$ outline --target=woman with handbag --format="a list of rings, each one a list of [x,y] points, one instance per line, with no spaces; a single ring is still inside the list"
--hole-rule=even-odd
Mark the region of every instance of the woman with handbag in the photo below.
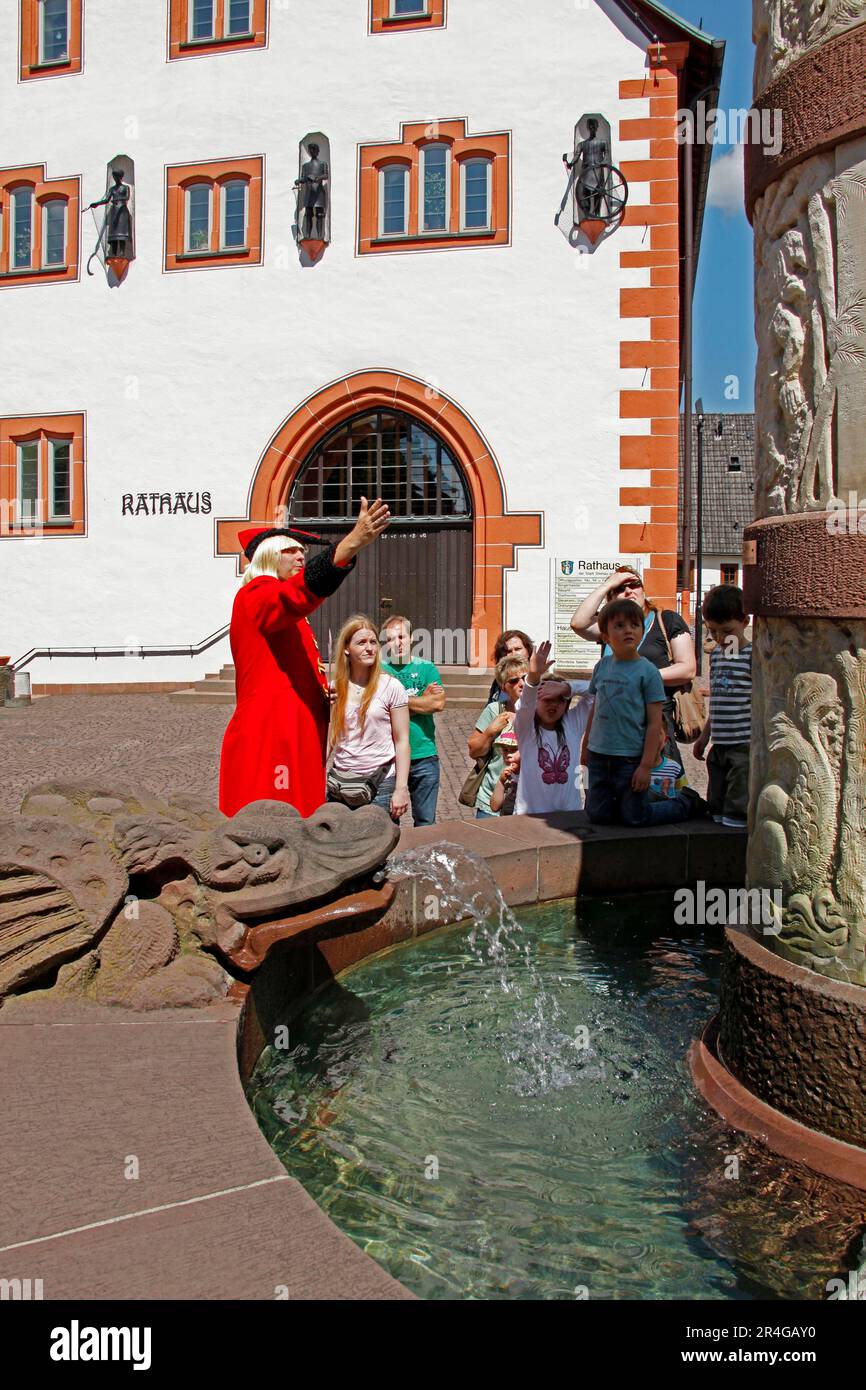
[[[379,639],[371,620],[358,614],[346,621],[337,638],[334,651],[333,698],[330,731],[331,762],[327,779],[328,801],[340,801],[352,808],[372,804],[383,806],[397,822],[409,807],[408,781],[410,761],[408,693],[395,678],[381,671]]]
[[[647,599],[641,576],[630,566],[622,565],[579,604],[569,624],[574,632],[585,639],[603,641],[597,621],[598,613],[605,604],[616,599],[627,598],[636,602],[644,611],[644,635],[639,645],[639,653],[659,669],[665,689],[663,718],[668,731],[668,755],[677,760],[676,740],[691,744],[699,735],[705,720],[704,702],[700,693],[692,684],[697,669],[694,643],[688,626],[680,615],[672,610],[660,610]],[[603,646],[602,655],[610,655],[609,647]]]
[[[475,767],[466,779],[459,798],[461,804],[475,807],[477,818],[490,818],[499,814],[491,808],[490,800],[504,766],[504,752],[499,739],[513,727],[516,705],[522,692],[528,668],[524,661],[506,655],[497,664],[495,670],[496,679],[502,694],[487,704],[478,719],[468,741],[469,756],[476,760]]]

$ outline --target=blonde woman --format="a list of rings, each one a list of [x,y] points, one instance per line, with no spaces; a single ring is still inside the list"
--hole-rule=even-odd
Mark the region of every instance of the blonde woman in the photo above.
[[[327,780],[328,798],[354,807],[372,803],[386,808],[397,822],[409,807],[408,783],[410,760],[408,693],[397,679],[381,671],[379,639],[371,621],[360,614],[349,619],[337,637],[333,658],[333,698],[330,734],[331,762]]]
[[[355,564],[356,554],[376,540],[389,523],[389,509],[379,498],[369,505],[363,497],[355,527],[337,544],[307,558],[305,544],[327,545],[318,537],[291,527],[253,527],[238,534],[248,565],[233,606],[230,633],[231,649],[236,671],[236,708],[222,742],[219,807],[229,817],[251,802],[276,799],[293,805],[305,817],[325,801],[325,758],[328,717],[328,682],[308,617],[338,588]]]

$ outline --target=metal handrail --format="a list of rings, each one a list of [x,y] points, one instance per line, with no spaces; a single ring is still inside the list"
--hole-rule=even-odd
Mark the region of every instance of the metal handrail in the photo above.
[[[197,643],[180,646],[132,646],[128,644],[115,646],[95,647],[55,647],[33,648],[9,664],[13,670],[21,670],[37,658],[87,658],[97,660],[101,657],[135,657],[184,656],[195,657],[208,649],[230,633],[228,624]]]

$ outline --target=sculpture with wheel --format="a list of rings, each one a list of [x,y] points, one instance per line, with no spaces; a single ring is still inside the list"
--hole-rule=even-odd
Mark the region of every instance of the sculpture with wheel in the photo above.
[[[614,165],[603,163],[585,170],[578,178],[576,184],[576,197],[581,216],[579,224],[582,228],[586,221],[599,221],[608,226],[619,221],[624,213],[628,197],[628,185],[620,170]]]
[[[563,160],[567,169],[573,173],[577,217],[576,224],[594,245],[607,229],[622,218],[628,198],[628,185],[621,171],[610,162],[609,141],[599,134],[599,120],[592,116],[587,121],[588,137],[578,142],[571,159],[564,155]]]

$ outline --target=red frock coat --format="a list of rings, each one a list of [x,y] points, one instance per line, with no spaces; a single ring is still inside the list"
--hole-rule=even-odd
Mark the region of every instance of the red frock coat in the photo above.
[[[250,802],[265,799],[289,802],[305,817],[325,802],[325,758],[329,706],[327,678],[312,629],[306,619],[324,600],[306,587],[304,571],[284,581],[263,574],[241,588],[234,599],[229,639],[236,670],[236,710],[226,730],[222,744],[219,805],[222,812],[230,817]]]

